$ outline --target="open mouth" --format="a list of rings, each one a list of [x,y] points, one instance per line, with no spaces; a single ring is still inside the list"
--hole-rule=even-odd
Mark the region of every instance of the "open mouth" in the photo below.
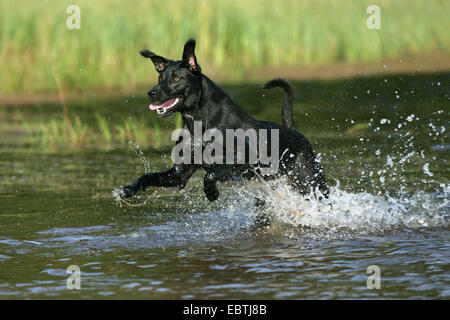
[[[150,104],[149,106],[150,110],[156,110],[159,116],[167,115],[168,114],[181,102],[181,98],[173,98],[159,104]]]

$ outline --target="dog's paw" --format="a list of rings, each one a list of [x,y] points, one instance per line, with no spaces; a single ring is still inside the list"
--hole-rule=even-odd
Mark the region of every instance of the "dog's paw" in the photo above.
[[[132,185],[131,185],[123,187],[120,191],[121,191],[120,197],[121,195],[121,198],[129,198],[135,195],[137,191]]]
[[[207,188],[209,189],[204,189],[205,194],[207,198],[209,201],[213,201],[217,200],[219,196],[219,192],[217,188]]]

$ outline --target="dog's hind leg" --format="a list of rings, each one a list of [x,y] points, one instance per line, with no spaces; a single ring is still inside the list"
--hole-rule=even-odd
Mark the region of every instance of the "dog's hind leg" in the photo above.
[[[255,197],[255,201],[254,204],[255,208],[262,209],[264,208],[266,204],[265,200],[263,200],[257,197]]]
[[[257,228],[262,228],[267,227],[271,224],[272,220],[273,217],[266,212],[266,201],[256,197],[255,200],[254,205],[254,209],[257,213],[254,220],[255,226],[259,227]]]
[[[329,190],[323,170],[319,162],[313,157],[312,152],[306,154],[301,152],[296,155],[295,162],[289,169],[291,173],[288,175],[288,179],[293,188],[303,195],[309,195],[311,194],[321,200],[323,197],[328,199]]]

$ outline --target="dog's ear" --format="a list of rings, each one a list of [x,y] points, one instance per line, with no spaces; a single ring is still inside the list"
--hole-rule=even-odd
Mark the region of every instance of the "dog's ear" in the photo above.
[[[154,65],[157,72],[161,73],[164,69],[167,64],[170,60],[167,59],[161,56],[159,56],[150,51],[146,49],[144,49],[138,52],[143,56],[143,57],[151,59]]]
[[[200,66],[198,65],[196,57],[194,52],[195,48],[196,40],[191,38],[185,43],[184,48],[182,59],[183,63],[186,67],[188,67],[191,72],[200,72],[201,70]]]

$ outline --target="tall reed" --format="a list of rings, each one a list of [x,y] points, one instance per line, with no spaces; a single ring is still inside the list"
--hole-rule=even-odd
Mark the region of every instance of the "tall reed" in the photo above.
[[[248,0],[234,1],[172,0],[168,1],[68,0],[52,0],[30,1],[2,0],[0,6],[0,94],[23,94],[40,91],[79,90],[122,87],[131,88],[156,78],[152,65],[137,54],[140,49],[147,48],[173,59],[180,59],[183,43],[190,37],[197,37],[197,58],[206,73],[218,72],[236,80],[245,74],[246,69],[355,61],[363,62],[421,54],[438,53],[446,55],[450,54],[450,18],[450,1],[430,0],[379,0],[375,2],[381,9],[381,30],[368,30],[366,8],[374,2],[370,0],[349,1],[333,0]],[[66,8],[75,3],[81,8],[81,30],[68,30]]]

